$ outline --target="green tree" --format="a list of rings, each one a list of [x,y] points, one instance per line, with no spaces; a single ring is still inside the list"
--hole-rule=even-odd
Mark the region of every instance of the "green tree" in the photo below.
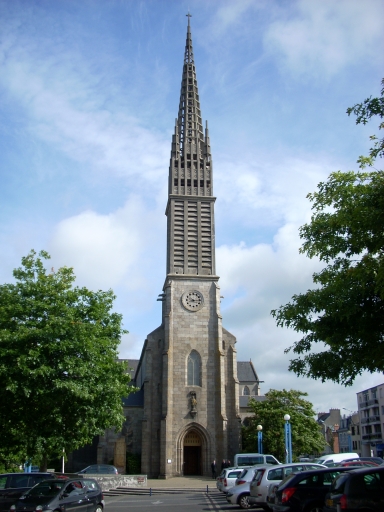
[[[324,439],[314,418],[315,414],[312,403],[304,399],[308,394],[297,390],[271,390],[265,394],[265,401],[250,400],[249,405],[255,416],[248,418],[248,425],[243,427],[243,452],[257,452],[257,425],[261,425],[263,429],[263,451],[273,455],[281,461],[285,463],[284,415],[289,414],[291,418],[292,448],[293,458],[297,459],[301,454],[312,454],[321,452],[325,444]]]
[[[304,241],[300,251],[311,258],[317,257],[327,265],[324,269],[313,275],[314,289],[293,296],[291,302],[272,312],[278,326],[289,327],[304,335],[284,352],[291,351],[300,357],[290,360],[289,369],[298,375],[350,385],[363,370],[384,372],[384,173],[381,169],[369,172],[335,172],[330,175],[327,182],[319,183],[317,191],[307,196],[312,203],[313,212],[310,223],[300,227],[300,236]],[[359,106],[352,107],[359,117],[357,122],[362,122],[374,115],[384,116],[384,104],[382,99],[369,99]],[[372,164],[374,157],[383,155],[383,141],[378,141],[367,157],[360,157],[361,166]]]
[[[377,98],[369,97],[361,103],[355,104],[354,106],[347,109],[347,114],[351,115],[352,113],[356,115],[356,124],[366,124],[374,116],[378,116],[382,120],[384,116],[384,78],[382,81],[381,97]],[[374,142],[373,147],[370,149],[369,156],[359,156],[358,163],[360,164],[360,168],[364,168],[367,166],[372,166],[376,158],[384,156],[384,138],[380,139],[375,135],[371,135],[370,140]],[[384,121],[381,121],[379,125],[379,129],[384,129]]]
[[[49,273],[45,270],[43,261],[50,258],[44,250],[37,255],[32,251],[22,259],[22,266],[13,272],[15,283],[0,285],[0,387],[3,391],[0,406],[0,454],[21,453],[27,458],[41,461],[41,468],[45,469],[49,459],[62,455],[63,448],[67,453],[88,443],[107,428],[121,426],[123,419],[121,398],[129,393],[128,385],[130,378],[126,372],[126,365],[117,360],[117,350],[123,330],[121,325],[122,316],[112,311],[114,296],[112,290],[93,292],[87,289],[74,286],[75,276],[71,268],[64,267]]]

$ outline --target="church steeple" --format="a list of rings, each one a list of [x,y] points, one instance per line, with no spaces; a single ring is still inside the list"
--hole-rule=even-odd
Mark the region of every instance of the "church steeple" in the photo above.
[[[208,128],[208,123],[204,134],[203,129],[190,26],[190,14],[188,14],[188,23],[178,115],[175,124],[175,130],[172,140],[171,156],[169,171],[169,188],[167,212],[168,222],[167,274],[182,274],[215,275],[214,235],[214,218],[213,207],[215,199],[212,195],[212,164]]]

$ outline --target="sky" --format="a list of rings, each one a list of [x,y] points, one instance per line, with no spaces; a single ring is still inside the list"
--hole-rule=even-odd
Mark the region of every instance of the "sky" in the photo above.
[[[283,351],[301,336],[288,329],[278,328],[269,312],[288,302],[293,295],[312,288],[312,275],[323,265],[300,254],[299,227],[310,220],[311,210],[306,195],[334,171],[358,170],[356,159],[370,149],[369,135],[377,132],[378,121],[362,127],[346,114],[346,109],[372,95],[378,96],[383,75],[384,1],[378,0],[131,0],[0,0],[0,283],[13,282],[12,272],[31,249],[48,251],[51,256],[49,267],[73,266],[78,285],[95,290],[113,289],[116,295],[115,310],[123,315],[124,327],[130,332],[121,339],[120,356],[138,360],[145,337],[161,323],[161,303],[156,300],[165,280],[167,182],[172,133],[178,110],[188,11],[192,12],[191,27],[203,122],[209,121],[214,179],[217,272],[221,289],[223,325],[237,337],[237,356],[240,361],[252,360],[262,384],[262,394],[271,389],[297,389],[306,392],[317,413],[338,407],[346,414],[357,409],[356,392],[384,382],[383,374],[361,374],[352,387],[300,378],[287,370],[291,356]]]

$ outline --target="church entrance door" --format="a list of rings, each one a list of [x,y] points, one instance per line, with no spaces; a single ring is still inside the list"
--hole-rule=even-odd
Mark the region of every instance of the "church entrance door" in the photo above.
[[[186,436],[184,442],[184,475],[202,475],[201,452],[201,438],[197,431],[190,431]]]

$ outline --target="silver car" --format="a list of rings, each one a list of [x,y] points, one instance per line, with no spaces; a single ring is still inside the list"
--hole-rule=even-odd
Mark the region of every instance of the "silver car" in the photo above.
[[[244,470],[238,478],[235,485],[227,492],[227,502],[232,504],[236,504],[245,509],[250,508],[250,504],[248,500],[250,492],[250,484],[253,478],[259,467],[260,466],[253,466],[253,467],[244,469]],[[276,467],[275,465],[270,467]]]
[[[250,485],[250,494],[248,500],[251,505],[256,505],[266,510],[272,508],[270,504],[274,501],[274,492],[275,490],[283,479],[290,474],[306,470],[317,469],[324,467],[323,465],[312,463],[293,463],[289,464],[284,464],[277,466],[259,466]]]

